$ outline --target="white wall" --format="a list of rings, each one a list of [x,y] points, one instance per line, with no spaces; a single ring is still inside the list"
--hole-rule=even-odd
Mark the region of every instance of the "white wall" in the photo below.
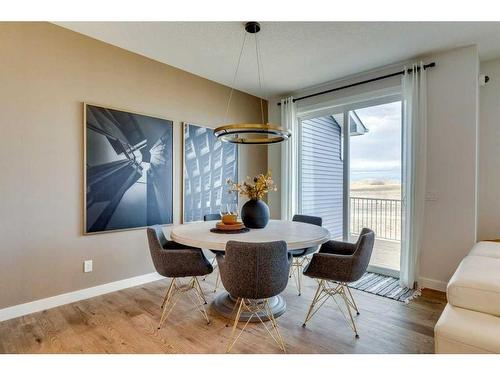
[[[427,58],[436,62],[437,66],[428,72],[428,118],[427,191],[437,193],[437,201],[427,201],[426,206],[423,249],[421,259],[420,275],[430,286],[441,287],[448,281],[461,260],[476,241],[476,163],[478,116],[478,85],[479,63],[477,47],[468,47],[438,54]]]
[[[489,83],[484,87],[480,87],[480,135],[479,139],[480,151],[479,183],[478,206],[478,240],[496,239],[500,238],[500,201],[499,197],[500,189],[500,59],[497,59],[481,63],[481,73],[488,75],[490,79]]]
[[[443,289],[459,262],[475,242],[476,232],[476,136],[478,120],[478,76],[479,64],[477,48],[472,46],[423,57],[424,62],[436,61],[437,66],[428,71],[428,164],[427,191],[435,192],[438,196],[437,201],[427,201],[426,209],[425,237],[421,260],[421,270],[422,282],[424,286]],[[340,95],[353,96],[363,91],[382,90],[399,83],[392,79],[311,99],[301,103],[301,107],[313,107],[320,102],[336,100]],[[330,87],[336,87],[350,82],[368,78],[401,68],[402,64],[343,80],[323,87],[292,93],[295,97]],[[277,171],[279,167],[279,148],[269,149],[268,156],[269,167]],[[275,106],[279,98],[272,98],[269,102],[269,119],[279,123],[279,107]],[[280,217],[280,194],[274,194],[269,200],[273,217]]]

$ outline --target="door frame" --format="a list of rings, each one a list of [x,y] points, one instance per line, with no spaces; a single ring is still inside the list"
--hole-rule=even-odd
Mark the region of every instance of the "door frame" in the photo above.
[[[324,116],[342,113],[344,117],[344,125],[342,130],[343,154],[343,160],[344,164],[343,173],[343,238],[346,242],[349,237],[349,230],[350,214],[349,210],[350,194],[350,136],[349,132],[350,128],[350,119],[349,112],[358,109],[391,103],[398,101],[402,101],[402,92],[400,85],[383,89],[368,91],[361,94],[347,97],[339,98],[323,102],[320,102],[297,108],[298,133],[299,141],[301,132],[301,121]],[[367,271],[399,278],[400,271],[377,266],[369,265]],[[300,160],[300,143],[298,142],[296,151],[297,159],[297,186],[299,181],[301,169]],[[297,203],[296,207],[300,210],[300,205],[299,196],[297,192],[297,196],[293,198]],[[401,153],[401,158],[403,157],[403,153]],[[403,169],[403,163],[401,165]]]

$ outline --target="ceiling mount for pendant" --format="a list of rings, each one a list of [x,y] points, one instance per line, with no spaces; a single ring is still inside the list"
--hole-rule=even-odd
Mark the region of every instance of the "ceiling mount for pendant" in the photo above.
[[[258,33],[260,30],[260,24],[257,22],[251,21],[253,22],[247,22],[245,25],[245,29],[248,33],[253,34]]]
[[[245,144],[267,144],[278,143],[286,140],[291,137],[291,133],[277,125],[266,123],[264,121],[264,114],[262,98],[260,99],[261,111],[261,123],[251,124],[247,123],[224,125],[214,129],[214,135],[219,139],[226,142]],[[248,34],[254,34],[257,63],[258,78],[260,91],[262,92],[261,65],[260,62],[260,52],[258,43],[257,34],[261,29],[260,23],[252,21],[245,24],[245,29]],[[245,34],[242,45],[231,88],[226,111],[225,122],[228,114],[236,80],[246,40],[247,34]]]

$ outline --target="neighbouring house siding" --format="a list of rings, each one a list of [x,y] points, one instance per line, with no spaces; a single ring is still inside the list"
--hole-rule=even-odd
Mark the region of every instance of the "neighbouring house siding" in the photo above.
[[[303,214],[323,217],[323,226],[329,230],[332,238],[342,237],[343,191],[343,162],[341,158],[341,128],[331,115],[307,120],[302,120],[300,134],[299,187],[299,211]]]

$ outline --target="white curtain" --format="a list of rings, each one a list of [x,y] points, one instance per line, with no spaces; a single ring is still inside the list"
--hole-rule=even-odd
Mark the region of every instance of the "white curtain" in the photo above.
[[[281,218],[284,220],[291,220],[297,209],[297,174],[298,130],[298,123],[296,109],[296,105],[293,100],[293,96],[281,100],[281,123],[282,127],[290,131],[292,135],[289,140],[281,143]]]
[[[426,179],[427,112],[426,107],[427,100],[426,75],[422,61],[418,64],[414,64],[410,69],[405,67],[405,73],[402,78],[403,106],[403,194],[402,247],[400,266],[400,283],[402,287],[414,288],[418,278],[420,254],[423,237]]]

